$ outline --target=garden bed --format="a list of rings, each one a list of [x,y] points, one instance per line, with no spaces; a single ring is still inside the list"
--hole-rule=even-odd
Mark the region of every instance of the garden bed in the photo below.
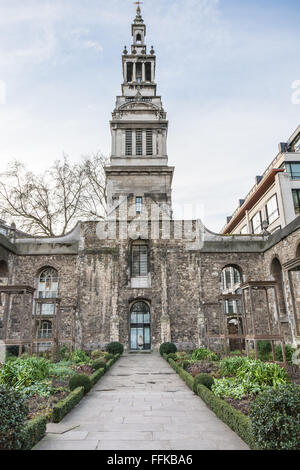
[[[7,436],[11,435],[10,429],[14,420],[14,412],[8,413],[4,410],[2,427],[0,421],[0,448],[8,449],[31,448],[44,435],[47,421],[52,420],[57,423],[69,412],[104,374],[120,356],[122,347],[118,342],[119,354],[115,353],[116,343],[113,343],[113,354],[102,351],[93,351],[89,356],[85,351],[75,350],[71,356],[61,351],[61,360],[57,363],[41,357],[23,355],[19,358],[9,357],[5,363],[0,365],[0,377],[1,399],[5,404],[5,395],[13,391],[12,400],[18,400],[18,408],[20,412],[20,418],[25,419],[23,431],[23,437],[18,437],[10,442]],[[76,385],[73,389],[71,383]]]
[[[166,343],[161,349],[161,353],[174,369],[193,391],[199,395],[215,414],[237,433],[252,449],[293,450],[300,448],[300,393],[299,380],[300,372],[299,367],[290,365],[285,369],[273,361],[264,361],[235,354],[230,357],[221,359],[212,352],[204,348],[199,348],[188,353],[183,351],[177,352],[172,343]]]

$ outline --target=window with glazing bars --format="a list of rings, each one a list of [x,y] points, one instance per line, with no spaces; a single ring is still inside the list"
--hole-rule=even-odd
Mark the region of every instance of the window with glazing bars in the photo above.
[[[132,155],[132,129],[126,129],[125,134],[125,155],[129,156]]]
[[[152,129],[147,129],[146,132],[146,155],[153,155],[153,136]]]
[[[148,275],[148,249],[147,245],[133,245],[132,248],[132,277],[143,277]]]
[[[266,205],[266,213],[269,224],[272,224],[279,216],[279,212],[277,196],[275,193],[269,200]]]
[[[136,155],[143,155],[143,134],[142,129],[136,129]]]

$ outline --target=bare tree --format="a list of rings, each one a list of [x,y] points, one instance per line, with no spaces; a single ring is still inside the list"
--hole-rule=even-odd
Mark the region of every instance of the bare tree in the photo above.
[[[5,219],[12,219],[20,229],[37,236],[61,236],[68,232],[78,220],[97,220],[105,218],[106,208],[106,182],[104,168],[108,160],[102,154],[98,153],[72,165],[65,154],[61,160],[56,161],[53,166],[43,173],[38,174],[28,171],[22,163],[15,161],[10,164],[6,172],[0,175],[0,216]]]

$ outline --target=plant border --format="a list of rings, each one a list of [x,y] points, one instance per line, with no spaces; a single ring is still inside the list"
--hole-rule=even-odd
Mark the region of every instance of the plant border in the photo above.
[[[258,450],[252,430],[251,422],[250,418],[236,409],[224,400],[216,396],[207,388],[203,385],[197,385],[197,394],[215,414],[220,419],[227,425],[253,450]],[[193,392],[194,378],[172,359],[167,357],[164,353],[164,357],[170,365],[186,383]]]
[[[46,415],[39,415],[26,422],[24,426],[22,450],[31,450],[44,436],[46,432],[46,427],[48,422],[59,423],[81,400],[85,395],[83,387],[78,387],[67,395],[64,399],[58,402],[53,408],[50,421]],[[121,354],[116,354],[113,358],[108,361],[105,369],[103,368],[96,370],[89,378],[92,384],[92,388],[97,383],[116,361],[120,358]]]

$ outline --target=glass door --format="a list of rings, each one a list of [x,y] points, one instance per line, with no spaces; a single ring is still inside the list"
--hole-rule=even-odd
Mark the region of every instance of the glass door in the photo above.
[[[130,319],[130,346],[131,350],[151,350],[150,320],[150,313],[148,304],[144,302],[136,302],[133,306],[131,310]]]

